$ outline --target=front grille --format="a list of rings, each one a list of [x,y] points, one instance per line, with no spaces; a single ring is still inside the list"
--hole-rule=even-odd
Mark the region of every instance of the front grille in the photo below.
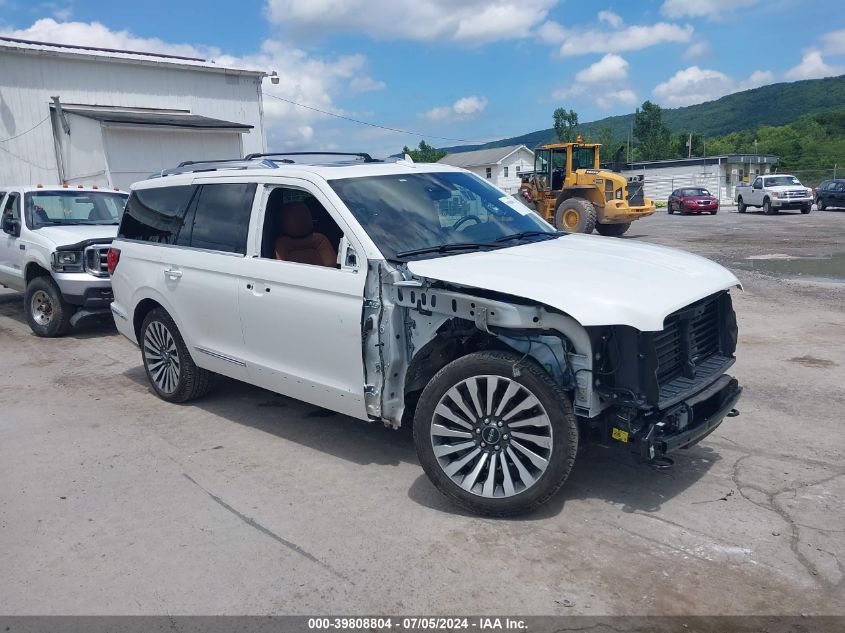
[[[98,246],[91,246],[85,249],[85,264],[86,272],[99,277],[108,277],[108,252],[111,245],[100,245]]]
[[[791,199],[801,198],[805,198],[809,197],[808,193],[804,190],[792,190],[786,192],[786,198]]]
[[[667,317],[664,323],[664,329],[654,335],[655,352],[657,356],[657,377],[659,385],[663,385],[678,377],[695,378],[697,367],[704,364],[707,359],[717,354],[720,350],[720,335],[719,296],[714,296],[692,305]]]
[[[627,200],[630,206],[644,206],[644,185],[642,181],[629,181],[627,184]]]

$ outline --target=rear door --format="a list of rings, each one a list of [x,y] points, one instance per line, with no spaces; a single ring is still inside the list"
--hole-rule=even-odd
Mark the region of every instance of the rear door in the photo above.
[[[256,191],[255,183],[215,181],[208,184],[200,184],[193,196],[173,248],[163,248],[160,266],[163,294],[176,311],[181,332],[189,346],[194,361],[200,366],[237,379],[247,379],[247,373],[238,303],[239,280],[243,272],[250,218]]]

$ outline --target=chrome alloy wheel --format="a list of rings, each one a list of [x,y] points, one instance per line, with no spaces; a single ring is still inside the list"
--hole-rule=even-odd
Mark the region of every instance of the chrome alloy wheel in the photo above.
[[[42,290],[39,290],[32,294],[31,305],[31,311],[33,319],[38,325],[44,327],[50,324],[52,320],[54,312],[54,308],[52,300],[48,293]]]
[[[553,445],[551,420],[536,396],[522,384],[502,376],[483,375],[469,378],[455,385],[445,393],[436,406],[430,434],[434,454],[444,473],[456,484],[470,493],[487,498],[505,498],[514,496],[531,487],[548,468]]]
[[[175,341],[169,329],[162,323],[158,321],[154,321],[149,324],[144,335],[143,350],[149,375],[151,379],[162,392],[169,394],[173,393],[178,388],[181,371],[181,363]]]

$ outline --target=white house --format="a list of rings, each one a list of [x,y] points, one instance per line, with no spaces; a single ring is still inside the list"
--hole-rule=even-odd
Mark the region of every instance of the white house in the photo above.
[[[514,145],[512,146],[448,154],[438,162],[466,169],[488,179],[495,185],[509,193],[517,193],[521,182],[520,173],[534,170],[534,153],[524,145]]]
[[[693,158],[646,162],[630,163],[623,167],[621,173],[627,176],[640,175],[644,177],[644,192],[646,196],[658,201],[666,201],[673,190],[680,187],[691,186],[703,186],[726,203],[733,200],[734,187],[738,184],[750,182],[758,175],[770,173],[778,162],[778,156],[761,154],[730,154],[703,158]]]
[[[240,157],[247,153],[266,151],[261,93],[262,71],[223,67],[201,59],[117,50],[52,44],[0,37],[0,184],[46,183],[80,183],[125,188],[155,171],[189,160]]]

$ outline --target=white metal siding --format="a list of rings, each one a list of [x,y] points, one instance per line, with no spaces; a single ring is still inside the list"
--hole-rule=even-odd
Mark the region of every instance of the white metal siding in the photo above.
[[[243,135],[243,150],[248,153],[265,151],[261,117],[260,77],[170,66],[165,63],[150,65],[83,58],[69,58],[42,51],[34,52],[0,49],[0,183],[21,182],[57,183],[59,179],[49,106],[53,95],[59,96],[62,103],[120,107],[188,110],[194,114],[255,126],[252,131]],[[75,144],[84,127],[72,123],[70,140]],[[93,160],[89,170],[95,172],[104,166]],[[90,149],[79,148],[82,154],[90,153]]]
[[[107,159],[113,185],[127,190],[133,182],[147,178],[152,172],[160,170],[164,166],[175,166],[183,161],[201,158],[221,159],[242,156],[240,134],[232,132],[161,130],[149,128],[107,127],[103,129]]]

